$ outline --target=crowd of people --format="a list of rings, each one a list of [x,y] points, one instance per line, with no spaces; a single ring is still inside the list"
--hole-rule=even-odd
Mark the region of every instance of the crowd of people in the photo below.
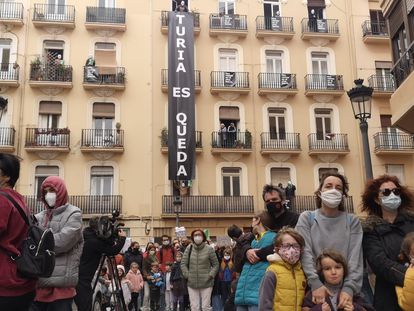
[[[125,243],[125,233],[121,230],[109,237],[102,238],[101,218],[91,218],[88,227],[82,230],[82,218],[80,209],[68,203],[68,194],[63,180],[54,176],[46,178],[41,187],[42,201],[46,209],[36,216],[42,226],[52,229],[55,240],[56,265],[51,277],[35,280],[23,278],[16,270],[11,254],[18,254],[20,245],[27,234],[27,227],[14,207],[2,193],[7,193],[27,211],[22,196],[13,189],[19,175],[19,160],[12,155],[0,154],[0,306],[0,310],[29,310],[38,311],[71,310],[74,301],[79,311],[92,310],[93,280],[95,275],[103,296],[108,296],[103,310],[123,310],[113,297],[114,292],[120,291],[128,310],[174,311],[178,310],[251,311],[289,310],[348,311],[410,311],[414,309],[414,194],[394,176],[384,175],[368,181],[362,194],[362,212],[366,215],[359,217],[344,210],[344,198],[348,195],[349,187],[346,177],[333,171],[323,176],[315,193],[315,205],[299,215],[294,212],[285,204],[286,194],[284,189],[271,185],[265,185],[262,196],[266,208],[252,217],[251,232],[245,232],[235,224],[226,229],[232,244],[223,246],[211,242],[203,229],[194,229],[189,238],[172,238],[167,235],[161,236],[162,244],[148,243],[143,250],[135,240],[124,254],[119,254]],[[97,271],[102,254],[115,256],[112,262]],[[114,288],[113,279],[118,280],[119,288]],[[116,273],[111,272],[112,264],[116,264]]]

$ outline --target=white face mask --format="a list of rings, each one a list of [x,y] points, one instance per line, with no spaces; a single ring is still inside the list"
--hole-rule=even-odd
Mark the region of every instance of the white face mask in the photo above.
[[[323,204],[324,205],[330,208],[337,208],[342,201],[343,197],[343,194],[339,191],[335,189],[329,189],[331,190],[322,191],[320,196]]]
[[[169,240],[164,241],[162,242],[164,246],[168,246],[169,244]]]
[[[199,236],[195,236],[194,239],[195,244],[199,245],[200,244],[203,242],[203,237]]]
[[[224,259],[228,261],[229,259],[230,261],[230,256],[224,256]]]
[[[45,196],[45,200],[47,203],[49,207],[54,207],[56,203],[56,193],[54,192],[47,192]]]
[[[392,193],[388,196],[383,196],[381,199],[381,206],[386,210],[391,212],[395,212],[399,207],[401,204],[401,198],[398,194],[398,196],[393,193]]]

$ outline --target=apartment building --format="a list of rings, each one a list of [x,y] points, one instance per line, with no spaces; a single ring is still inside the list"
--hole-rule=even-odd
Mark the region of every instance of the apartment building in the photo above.
[[[188,232],[197,227],[208,229],[212,238],[225,235],[227,226],[234,223],[249,228],[252,215],[264,209],[260,191],[265,183],[286,184],[290,180],[298,187],[291,207],[298,211],[314,207],[313,193],[321,175],[328,170],[336,170],[348,176],[351,192],[346,206],[357,211],[364,182],[363,155],[358,121],[354,118],[346,90],[353,88],[353,79],[364,78],[366,84],[374,88],[369,133],[374,175],[389,173],[398,175],[406,185],[414,185],[412,156],[414,152],[412,136],[392,127],[394,115],[390,102],[396,83],[391,73],[392,65],[388,30],[378,1],[358,0],[236,0],[186,0],[186,4],[194,19],[195,54],[196,178],[190,182],[168,181],[168,12],[175,9],[175,2],[167,0],[84,0],[34,1],[0,1],[0,60],[0,96],[9,102],[2,109],[0,151],[15,153],[22,158],[22,172],[18,187],[34,210],[41,208],[38,198],[40,184],[47,176],[58,175],[66,180],[72,203],[81,207],[85,218],[118,210],[130,235],[142,242],[164,233],[173,234],[178,211],[180,226],[185,226]],[[222,123],[228,128],[232,122],[236,131],[223,138],[219,131]],[[181,194],[182,205],[177,205],[175,198]]]

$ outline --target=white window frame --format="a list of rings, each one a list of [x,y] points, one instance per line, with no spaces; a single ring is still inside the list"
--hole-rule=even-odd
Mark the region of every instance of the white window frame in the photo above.
[[[280,16],[281,18],[282,14],[282,8],[281,1],[279,0],[264,0],[263,3],[264,4],[270,4],[272,8],[272,17]],[[274,11],[276,6],[278,7],[278,11]],[[279,15],[275,14],[275,13],[279,12]]]
[[[96,195],[100,196],[105,195],[113,195],[114,191],[114,171],[115,171],[114,167],[110,166],[101,165],[97,167],[101,167],[112,168],[112,175],[106,174],[93,174],[93,168],[96,166],[92,166],[90,169],[90,194],[92,195]],[[103,193],[105,184],[104,186],[105,181],[106,180],[102,179],[107,177],[111,178],[110,179],[110,193]],[[93,184],[96,183],[95,185]]]
[[[284,73],[284,51],[280,50],[265,50],[265,62],[266,72],[269,73]],[[269,61],[273,64],[271,64],[272,69],[273,70],[269,71],[268,61]],[[278,72],[277,67],[277,63],[281,64],[280,65],[280,69]]]
[[[396,176],[399,180],[401,184],[405,184],[405,165],[403,164],[386,164],[385,167],[386,174],[394,176]]]
[[[97,0],[97,5],[98,7],[107,8],[115,8],[116,6],[116,1],[114,0]],[[102,1],[104,2],[104,6],[102,6],[100,5]]]
[[[318,132],[317,129],[317,120],[319,117],[322,121],[322,132],[323,136],[322,139],[317,139],[320,140],[331,140],[331,137],[328,136],[328,134],[332,134],[333,132],[334,125],[333,110],[329,108],[315,108],[314,112],[315,118],[314,120],[315,124],[315,130],[316,128],[315,134],[319,133]],[[330,121],[330,131],[327,131],[326,126],[326,122],[325,122],[328,118]],[[318,113],[317,110],[322,110],[320,109],[329,110],[330,112],[329,114],[325,113]]]
[[[218,52],[218,61],[219,71],[223,71],[236,72],[238,71],[238,62],[239,64],[238,57],[238,51],[237,49],[229,48],[227,49],[219,48]],[[226,63],[225,67],[224,69],[222,65],[222,61],[223,59]],[[231,68],[231,61],[234,61],[234,68]]]
[[[218,12],[221,13],[220,10],[220,4],[223,3],[224,3],[224,14],[226,15],[230,14],[228,13],[229,9],[229,4],[233,4],[234,15],[235,13],[236,15],[236,1],[234,0],[219,0],[218,3]]]
[[[225,177],[229,177],[229,184],[230,190],[229,188],[230,193],[229,196],[241,196],[242,188],[242,168],[238,167],[222,167],[221,171],[223,190],[222,188],[223,196],[225,192],[224,185],[224,179]],[[239,194],[235,195],[233,187],[234,181],[235,183],[234,178],[238,178],[239,190]],[[238,172],[224,172],[225,169],[238,169]]]

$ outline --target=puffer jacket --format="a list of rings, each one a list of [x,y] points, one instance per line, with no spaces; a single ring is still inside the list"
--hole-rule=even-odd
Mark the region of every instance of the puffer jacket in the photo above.
[[[82,222],[82,216],[79,208],[68,203],[64,205],[53,209],[45,210],[35,216],[39,220],[39,224],[43,225],[47,228],[51,228],[54,235],[55,243],[55,250],[56,256],[55,267],[51,277],[39,279],[37,286],[40,287],[76,287],[78,280],[79,263],[83,247]]]
[[[399,305],[402,309],[406,311],[410,310],[414,310],[414,268],[408,268],[405,275],[404,283],[404,287],[401,287],[397,286],[396,289],[398,300]]]
[[[181,268],[184,278],[187,279],[187,284],[189,288],[199,289],[213,287],[215,277],[218,272],[219,264],[217,257],[213,248],[206,244],[206,242],[202,242],[199,246],[193,243],[188,246],[185,251],[181,263]]]
[[[235,300],[235,305],[247,305],[258,306],[259,302],[259,290],[262,279],[270,263],[266,261],[261,261],[253,265],[248,262],[244,264],[237,286]],[[252,241],[251,246],[254,249],[260,249],[272,245],[273,240],[276,235],[273,231],[268,231],[261,237],[260,241],[256,239]]]
[[[398,305],[397,296],[395,290],[395,286],[403,286],[405,274],[407,267],[397,261],[403,239],[407,233],[414,231],[414,214],[410,212],[403,212],[398,214],[392,225],[380,217],[373,215],[368,216],[362,223],[364,233],[363,238],[363,250],[369,264],[376,276],[375,292],[374,299],[374,306],[377,311],[400,311],[401,309]]]

